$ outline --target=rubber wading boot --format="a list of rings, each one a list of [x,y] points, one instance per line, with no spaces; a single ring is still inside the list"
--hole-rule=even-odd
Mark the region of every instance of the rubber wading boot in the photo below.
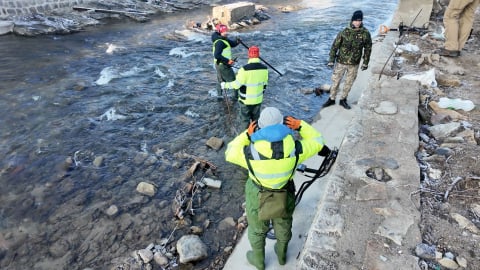
[[[287,245],[275,243],[274,248],[274,250],[277,256],[278,262],[281,265],[285,265],[286,263],[286,257],[287,249]]]
[[[326,108],[327,107],[335,104],[335,100],[333,100],[329,98],[328,98],[326,102],[322,105],[322,108]]]
[[[265,251],[263,250],[254,250],[252,251],[247,251],[246,256],[248,261],[251,265],[255,266],[257,270],[264,270],[265,268],[264,260],[265,258]]]
[[[342,99],[341,101],[340,99],[340,105],[344,107],[346,109],[351,109],[351,107],[347,104],[346,99]]]

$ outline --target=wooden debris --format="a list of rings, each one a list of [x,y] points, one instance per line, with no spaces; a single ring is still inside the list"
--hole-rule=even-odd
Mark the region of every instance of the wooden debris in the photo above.
[[[196,170],[201,164],[199,161],[196,161],[187,171],[186,175],[189,177],[193,177],[194,174]]]
[[[202,167],[203,169],[207,169],[216,170],[217,167],[212,163],[209,161],[202,158],[198,157],[194,155],[188,154],[182,151],[183,152],[176,153],[174,156],[178,158],[189,158],[193,159],[198,162],[202,163]]]
[[[445,193],[443,202],[447,202],[449,194],[456,185],[458,183],[462,180],[464,179],[461,177],[457,177],[452,183],[449,187]]]
[[[195,215],[193,205],[196,194],[200,192],[206,185],[217,188],[221,188],[221,181],[212,179],[205,181],[205,173],[212,174],[212,171],[216,169],[216,166],[212,163],[206,160],[193,155],[188,154],[183,151],[174,154],[175,158],[189,158],[194,160],[194,162],[185,173],[181,182],[191,179],[176,191],[174,200],[172,204],[172,209],[175,217],[180,220],[184,220],[186,214]],[[201,204],[201,198],[197,196],[196,204]],[[202,179],[202,181],[198,181],[195,179]]]

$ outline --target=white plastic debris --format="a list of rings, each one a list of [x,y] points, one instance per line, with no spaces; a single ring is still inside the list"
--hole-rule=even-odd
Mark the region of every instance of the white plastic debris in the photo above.
[[[203,181],[207,186],[215,188],[221,188],[221,186],[222,182],[220,180],[216,180],[209,178],[203,178]]]
[[[437,87],[437,83],[435,77],[435,69],[431,69],[421,74],[408,74],[401,77],[403,79],[419,81],[423,87],[424,86]]]
[[[449,108],[449,109],[469,111],[473,109],[474,109],[475,105],[471,100],[463,100],[458,98],[454,99],[452,99],[445,97],[443,97],[439,99],[439,103],[438,104],[440,108]]]
[[[406,51],[409,52],[416,52],[420,51],[419,47],[417,45],[409,43],[405,44],[399,45],[397,47],[397,51],[400,52]]]

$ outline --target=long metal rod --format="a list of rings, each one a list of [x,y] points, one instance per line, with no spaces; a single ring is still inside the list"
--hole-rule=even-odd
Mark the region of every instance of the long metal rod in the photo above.
[[[404,36],[400,37],[394,49],[387,59],[382,68],[380,72],[378,80],[380,80],[383,72],[386,66],[390,59],[393,55],[397,49],[403,37]],[[409,27],[410,28],[411,28],[421,12],[422,12],[423,9],[420,9],[420,10],[412,21]]]
[[[283,74],[281,73],[266,61],[263,58],[259,57],[259,59],[265,63],[265,64],[271,68],[281,76],[283,76]],[[249,45],[248,47],[242,40],[239,40],[239,43],[243,45],[245,48],[249,49]]]

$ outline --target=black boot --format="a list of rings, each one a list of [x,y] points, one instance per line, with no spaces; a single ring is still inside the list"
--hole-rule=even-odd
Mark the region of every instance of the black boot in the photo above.
[[[351,109],[351,107],[347,104],[346,99],[342,99],[341,101],[340,99],[340,105],[344,107],[346,109]]]
[[[454,57],[456,57],[460,56],[460,51],[452,50],[448,50],[444,48],[442,48],[439,50],[435,52],[437,53],[441,56]]]
[[[322,108],[326,108],[327,107],[335,104],[335,100],[333,100],[329,98],[328,98],[326,102],[322,105]]]

